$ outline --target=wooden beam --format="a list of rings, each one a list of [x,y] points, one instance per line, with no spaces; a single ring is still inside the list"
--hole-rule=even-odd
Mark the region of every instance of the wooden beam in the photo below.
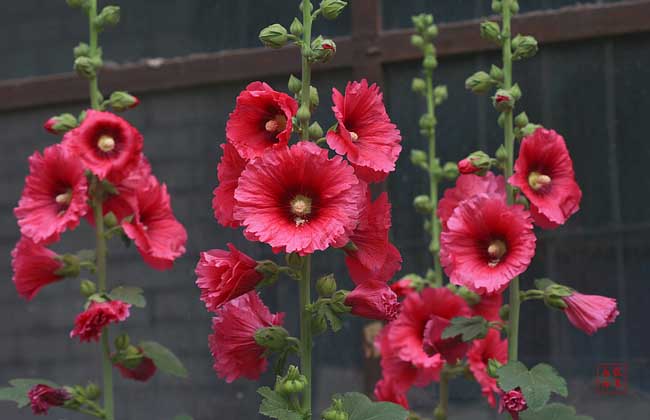
[[[260,48],[253,48],[187,56],[167,59],[148,59],[120,65],[107,65],[101,74],[101,85],[105,93],[120,88],[137,93],[184,88],[283,75],[300,70],[298,55],[290,47],[276,51]],[[642,0],[602,4],[579,5],[547,11],[518,15],[513,21],[513,30],[534,35],[541,44],[567,42],[645,32],[650,32],[650,0]],[[316,66],[315,71],[348,68],[355,69],[355,78],[366,77],[374,81],[381,81],[381,64],[418,59],[422,54],[410,45],[411,30],[379,31],[379,5],[377,0],[354,0],[353,4],[353,23],[356,29],[352,36],[335,38],[338,48],[336,57],[329,64]],[[87,84],[71,73],[0,81],[0,112],[84,100],[87,96]],[[477,20],[440,24],[440,35],[436,41],[439,56],[473,53],[492,50],[494,46],[480,39]]]

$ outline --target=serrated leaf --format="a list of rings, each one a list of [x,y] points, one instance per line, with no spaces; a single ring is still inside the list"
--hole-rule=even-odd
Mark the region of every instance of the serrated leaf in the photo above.
[[[396,404],[385,402],[373,402],[368,397],[363,394],[357,393],[346,393],[341,396],[344,410],[349,416],[349,420],[406,420],[410,414],[404,408]]]
[[[521,389],[530,410],[534,411],[539,409],[545,405],[550,398],[551,392],[557,393],[562,396],[566,397],[568,393],[566,382],[557,372],[553,367],[547,364],[538,364],[529,371],[523,363],[517,361],[506,364],[497,370],[499,387],[505,391],[509,391],[518,387]]]
[[[488,329],[488,321],[484,318],[480,316],[475,316],[470,318],[460,317],[456,317],[451,320],[451,324],[444,330],[441,336],[442,339],[447,339],[459,336],[461,336],[462,341],[467,342],[474,339],[483,338],[487,335]]]
[[[263,398],[259,411],[259,413],[268,417],[280,420],[302,420],[302,416],[300,414],[290,410],[288,403],[283,396],[268,387],[260,387],[257,391]]]
[[[152,359],[157,368],[166,373],[177,377],[186,378],[188,377],[188,372],[180,360],[168,349],[159,343],[151,341],[144,341],[139,344],[146,356]]]
[[[577,415],[574,407],[559,403],[553,403],[547,405],[536,411],[528,410],[525,411],[520,414],[522,420],[593,420],[592,417],[584,415]]]
[[[51,381],[45,379],[19,378],[10,380],[9,383],[11,387],[0,388],[0,401],[11,401],[16,402],[19,408],[26,407],[29,403],[28,392],[33,387],[40,384],[47,385],[54,388],[59,388],[59,385]]]
[[[126,286],[119,286],[112,290],[107,296],[112,300],[119,300],[137,307],[140,308],[144,308],[146,305],[146,300],[143,294],[143,289],[138,287]]]
[[[179,415],[175,416],[173,420],[194,420],[193,417],[190,416],[186,414],[181,414],[183,415]]]

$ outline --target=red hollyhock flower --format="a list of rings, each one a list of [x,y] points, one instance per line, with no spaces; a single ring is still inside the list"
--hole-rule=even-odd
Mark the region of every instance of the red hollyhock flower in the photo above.
[[[284,318],[284,313],[271,314],[269,308],[264,305],[257,292],[252,291],[225,304],[216,311],[217,316],[213,318],[213,330],[214,334],[209,336],[209,344],[214,361],[214,368],[219,377],[230,383],[239,378],[244,377],[256,381],[266,369],[269,361],[264,357],[265,348],[257,344],[254,337],[256,332],[262,328],[282,325]]]
[[[17,206],[14,210],[22,234],[30,238],[37,243],[51,243],[59,240],[61,233],[68,229],[72,230],[78,226],[80,218],[85,215],[88,210],[87,199],[87,184],[83,168],[79,162],[58,145],[54,145],[45,149],[42,155],[37,151],[29,158],[30,172],[26,179],[24,190]]]
[[[469,158],[464,158],[458,162],[458,167],[460,174],[474,174],[482,169],[476,166],[475,166]]]
[[[479,194],[485,193],[488,194],[495,194],[501,197],[504,202],[506,198],[505,187],[505,181],[503,176],[496,176],[491,172],[487,172],[485,176],[471,175],[461,175],[456,181],[456,185],[452,188],[446,189],[444,195],[441,199],[438,206],[437,213],[442,225],[443,229],[446,229],[447,220],[451,217],[458,204]]]
[[[229,243],[228,247],[230,251],[216,249],[201,253],[195,272],[198,277],[196,282],[201,291],[201,300],[205,303],[208,310],[214,311],[227,302],[251,291],[263,280],[264,276],[256,270],[257,262],[247,255],[238,250],[233,244]]]
[[[465,353],[468,345],[458,338],[446,339],[441,338],[442,331],[450,324],[450,320],[455,317],[471,317],[471,311],[464,300],[446,288],[426,288],[419,294],[415,293],[408,295],[402,304],[400,315],[392,324],[389,338],[398,350],[398,355],[402,360],[410,362],[419,369],[441,369],[443,365],[443,359],[453,363]]]
[[[359,217],[359,223],[349,239],[354,243],[356,250],[346,250],[346,255],[345,261],[352,279],[357,285],[372,279],[386,283],[401,268],[402,258],[396,247],[390,243],[388,235],[391,224],[391,209],[387,193],[383,193],[372,203],[369,190],[366,195],[366,203]]]
[[[496,407],[496,401],[495,394],[499,395],[499,389],[497,385],[497,380],[489,375],[487,371],[488,363],[489,359],[494,359],[502,364],[506,364],[508,357],[508,344],[507,340],[501,340],[499,332],[490,328],[486,337],[481,340],[474,340],[467,355],[470,370],[481,387],[482,392],[491,407]]]
[[[461,202],[447,222],[447,229],[441,233],[441,262],[452,283],[457,285],[464,286],[479,294],[490,294],[504,290],[512,278],[522,273],[528,267],[535,252],[536,238],[532,230],[532,225],[529,213],[520,205],[508,206],[500,196],[481,194],[471,199]]]
[[[134,215],[137,210],[138,203],[137,198],[138,192],[148,187],[152,176],[152,170],[150,164],[144,155],[142,155],[140,161],[133,171],[131,171],[127,177],[114,186],[118,189],[118,195],[108,195],[106,199],[103,203],[103,211],[104,215],[110,212],[112,212],[120,222],[126,217]],[[89,222],[94,225],[94,220],[92,212],[88,212],[88,216]]]
[[[118,369],[122,377],[136,381],[145,382],[155,375],[157,369],[155,364],[151,358],[143,356],[139,364],[135,368],[130,368],[120,363],[116,363],[115,365]]]
[[[87,110],[85,118],[79,127],[66,133],[62,143],[70,153],[78,157],[83,165],[90,170],[101,179],[107,179],[116,184],[126,177],[139,164],[143,143],[143,139],[141,134],[125,120],[112,113],[92,110]]]
[[[365,78],[360,82],[348,82],[344,96],[334,87],[332,98],[334,105],[332,109],[338,122],[337,128],[327,133],[327,144],[340,155],[345,155],[357,171],[357,175],[366,182],[380,182],[391,172],[395,170],[395,163],[401,151],[401,135],[395,124],[391,123],[384,106],[382,93],[376,84],[369,86]]]
[[[76,317],[74,329],[70,333],[70,338],[77,337],[82,342],[98,341],[104,328],[111,323],[116,323],[124,321],[130,314],[130,309],[131,305],[124,302],[115,300],[107,302],[92,302],[87,309]]]
[[[246,165],[247,161],[242,158],[234,147],[229,142],[221,145],[223,150],[223,154],[217,170],[218,174],[219,185],[214,189],[212,205],[215,217],[220,224],[227,227],[237,228],[240,224],[233,216],[233,210],[235,203],[234,194],[238,184],[239,178]]]
[[[374,391],[374,395],[377,401],[387,402],[391,402],[400,405],[408,410],[409,406],[408,400],[405,391],[399,391],[393,381],[382,378],[375,386]]]
[[[499,413],[506,411],[510,414],[513,420],[519,420],[519,413],[526,410],[528,408],[526,400],[523,394],[519,388],[517,388],[507,392],[501,392],[501,397],[499,407]]]
[[[363,200],[362,189],[351,167],[338,155],[328,160],[327,151],[309,142],[300,142],[290,147],[276,148],[247,166],[241,176],[235,195],[234,217],[244,226],[247,237],[256,239],[288,253],[296,252],[304,256],[318,250],[323,250],[349,236],[358,223],[358,203]]]
[[[172,268],[174,260],[185,253],[185,244],[187,240],[187,234],[182,224],[174,217],[168,192],[165,184],[160,184],[154,176],[149,176],[147,186],[135,191],[133,206],[135,210],[133,220],[121,224],[126,235],[133,240],[145,262],[155,269],[164,270]]]
[[[230,115],[226,128],[226,135],[228,140],[237,150],[242,158],[249,159],[261,156],[267,148],[277,145],[286,146],[293,130],[292,119],[296,114],[298,109],[298,104],[293,98],[286,94],[273,90],[268,84],[258,81],[250,84],[240,94],[237,99],[235,109]]]
[[[603,328],[613,323],[619,314],[617,307],[617,301],[612,298],[595,295],[585,295],[574,291],[573,294],[562,299],[567,304],[567,308],[564,310],[570,322],[577,328],[592,336],[598,329]]]
[[[473,313],[473,316],[481,316],[489,321],[500,321],[500,310],[503,303],[503,297],[501,293],[492,293],[494,294],[480,296],[480,301],[470,307]]]
[[[397,296],[384,282],[368,280],[356,286],[354,290],[348,294],[344,303],[352,308],[351,313],[358,316],[369,319],[382,320],[391,321],[397,317],[399,310],[399,304],[397,300]]]
[[[72,397],[65,389],[61,388],[62,389],[53,388],[47,385],[39,384],[31,388],[28,393],[28,396],[32,410],[35,415],[46,415],[51,407],[59,407],[64,405],[66,401],[70,400]]]
[[[22,236],[11,253],[12,259],[12,268],[14,273],[12,279],[19,294],[26,299],[30,300],[45,286],[63,279],[65,277],[57,274],[58,270],[62,269],[64,264],[56,258],[58,255],[42,245],[36,244],[30,239]]]
[[[539,128],[531,135],[522,140],[519,155],[514,167],[514,175],[507,181],[512,185],[519,188],[531,203],[531,212],[536,223],[545,228],[551,228],[565,223],[568,218],[579,210],[579,204],[582,197],[582,192],[576,181],[572,162],[563,137],[554,131]]]

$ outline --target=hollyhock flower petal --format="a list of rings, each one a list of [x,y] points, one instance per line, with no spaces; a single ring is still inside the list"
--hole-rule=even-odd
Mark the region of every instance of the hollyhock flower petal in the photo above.
[[[80,342],[98,341],[101,336],[103,329],[111,323],[116,323],[124,321],[129,317],[131,305],[121,301],[116,300],[107,302],[91,302],[87,309],[76,317],[74,329],[70,333],[70,338],[79,337]]]
[[[273,90],[268,84],[260,82],[253,82],[238,96],[235,109],[230,115],[226,128],[226,135],[228,140],[236,149],[241,157],[247,160],[261,156],[269,147],[280,146],[286,146],[293,130],[292,119],[296,114],[298,109],[298,104],[293,98],[286,94]]]
[[[499,195],[480,194],[471,199],[461,202],[447,222],[447,229],[441,233],[441,262],[452,283],[457,285],[464,286],[479,294],[489,294],[502,291],[507,287],[511,279],[525,271],[535,253],[536,238],[532,230],[532,223],[529,213],[520,205],[508,206]]]
[[[132,216],[138,211],[138,201],[137,197],[142,189],[147,189],[151,181],[152,173],[152,169],[150,164],[145,156],[141,154],[141,158],[137,166],[131,171],[127,177],[115,185],[118,192],[117,195],[110,194],[103,203],[103,214],[105,215],[112,212],[120,223],[125,217]],[[91,211],[88,215],[89,222],[94,225],[94,217]]]
[[[449,355],[456,354],[454,347],[462,345],[459,343],[444,342],[438,335],[445,329],[440,327],[441,322],[449,321],[455,317],[471,317],[471,311],[464,300],[446,288],[426,288],[419,294],[415,293],[408,295],[402,303],[400,315],[391,325],[389,340],[397,350],[400,359],[411,363],[419,369],[432,369],[439,372],[444,363],[440,350]],[[431,324],[438,324],[436,327]]]
[[[125,378],[141,382],[146,382],[156,374],[157,368],[155,364],[151,358],[143,356],[139,364],[135,368],[131,368],[119,363],[114,364],[120,372],[121,376]]]
[[[78,226],[80,218],[84,216],[88,210],[87,199],[87,181],[84,175],[84,169],[79,160],[70,155],[58,144],[45,149],[42,155],[37,151],[29,158],[30,168],[30,173],[27,177],[22,195],[14,212],[23,235],[31,238],[34,242],[47,244],[58,241],[61,233],[67,230],[73,230]]]
[[[502,197],[505,202],[506,197],[505,186],[505,180],[503,176],[496,176],[491,172],[487,172],[485,176],[481,176],[469,174],[459,176],[454,187],[446,189],[444,195],[439,202],[437,211],[437,215],[441,222],[443,229],[445,229],[447,221],[451,216],[459,203],[465,200],[470,199],[479,194],[495,194]]]
[[[390,287],[396,294],[398,298],[402,298],[407,296],[407,295],[416,291],[412,286],[412,280],[407,276],[391,284]]]
[[[564,311],[569,321],[577,328],[592,336],[598,329],[606,327],[614,322],[619,314],[616,299],[595,295],[585,295],[574,291],[573,294],[562,299],[568,305]]]
[[[528,408],[526,400],[523,394],[519,388],[517,388],[507,392],[500,391],[499,413],[503,413],[505,410],[509,413],[513,420],[519,420],[519,413],[526,410]]]
[[[471,349],[466,353],[470,370],[481,387],[481,391],[491,407],[496,407],[496,397],[499,393],[499,388],[497,384],[497,380],[488,374],[487,369],[489,360],[493,359],[505,365],[508,358],[508,344],[506,339],[502,340],[498,331],[490,329],[487,335],[484,339],[472,341]]]
[[[235,228],[239,227],[239,222],[233,218],[233,210],[235,203],[234,194],[238,184],[239,178],[246,165],[247,161],[240,157],[236,149],[229,142],[221,145],[223,153],[220,163],[218,165],[218,175],[219,185],[215,188],[213,193],[214,197],[212,203],[215,218],[223,226]]]
[[[470,307],[473,313],[473,316],[481,316],[489,321],[500,321],[500,310],[503,303],[503,297],[501,293],[492,293],[494,294],[484,295],[480,296],[480,301]]]
[[[391,402],[400,405],[408,410],[409,406],[408,400],[405,391],[399,391],[396,386],[394,382],[388,379],[382,378],[375,386],[374,391],[374,395],[377,401],[387,402]]]
[[[12,263],[13,275],[12,279],[19,294],[26,299],[30,300],[46,285],[62,280],[64,276],[58,275],[57,271],[63,268],[64,264],[60,261],[56,259],[57,254],[42,245],[36,244],[30,239],[22,236],[11,253],[12,259]]]
[[[346,256],[345,261],[352,279],[357,285],[371,279],[386,283],[401,268],[402,258],[396,247],[390,243],[388,235],[391,224],[391,209],[387,193],[383,193],[372,203],[369,190],[366,196],[366,203],[359,217],[359,223],[349,239],[354,243],[356,250],[346,250]]]
[[[540,226],[548,228],[552,226],[564,224],[569,217],[579,210],[579,204],[582,197],[582,192],[576,181],[572,162],[563,137],[554,131],[540,128],[531,135],[522,140],[518,158],[514,166],[514,175],[507,181],[512,185],[520,189],[535,208],[533,212],[536,220],[540,220]]]
[[[401,136],[399,131],[387,115],[379,87],[375,84],[369,86],[364,78],[361,82],[350,82],[346,87],[344,95],[334,88],[332,98],[334,105],[332,109],[338,122],[337,129],[328,132],[326,137],[328,145],[340,155],[345,155],[357,171],[357,175],[366,182],[377,182],[385,179],[389,172],[394,171],[396,161],[401,151]]]
[[[256,343],[254,336],[259,329],[274,326],[282,325],[284,318],[284,313],[272,314],[262,301],[257,293],[252,291],[233,300],[220,307],[216,312],[216,317],[213,318],[213,334],[209,336],[209,345],[214,361],[214,369],[219,377],[230,383],[239,378],[243,377],[256,381],[267,368],[268,362],[264,355],[265,349]]]
[[[154,176],[149,176],[147,186],[137,190],[134,198],[135,213],[133,219],[122,223],[122,227],[126,236],[133,240],[144,261],[154,269],[163,270],[170,269],[173,265],[174,260],[185,253],[185,244],[187,240],[187,234],[182,224],[174,217],[168,192],[165,184],[160,184]]]
[[[391,321],[397,317],[399,310],[399,304],[397,300],[397,296],[384,282],[376,281],[366,281],[355,287],[355,289],[348,294],[345,300],[345,304],[351,307],[351,313],[358,316],[369,319]]]
[[[329,159],[325,150],[309,142],[300,142],[290,147],[274,148],[252,163],[248,164],[242,174],[235,192],[234,216],[245,228],[245,234],[286,253],[296,252],[303,256],[318,250],[323,250],[344,238],[348,238],[358,223],[358,204],[362,199],[359,182],[350,166],[339,156]]]
[[[238,250],[232,243],[228,244],[229,251],[216,249],[201,253],[195,272],[198,278],[196,282],[201,291],[201,300],[205,303],[208,310],[214,311],[227,302],[251,291],[263,280],[264,276],[256,270],[257,262],[247,255]]]
[[[29,390],[28,395],[32,412],[36,415],[46,415],[51,407],[59,407],[64,405],[66,401],[67,401],[73,397],[63,388],[53,388],[47,385],[39,384],[34,386]]]
[[[85,118],[80,126],[66,133],[62,144],[71,154],[79,158],[84,167],[90,170],[101,179],[107,179],[113,183],[117,183],[128,176],[131,171],[139,164],[143,143],[143,136],[125,120],[112,113],[87,109]]]
[[[427,322],[425,326],[423,338],[424,349],[427,354],[439,354],[449,364],[453,365],[463,358],[469,347],[469,343],[462,342],[458,337],[443,339],[441,337],[445,329],[451,325],[450,320],[441,317],[434,314]]]

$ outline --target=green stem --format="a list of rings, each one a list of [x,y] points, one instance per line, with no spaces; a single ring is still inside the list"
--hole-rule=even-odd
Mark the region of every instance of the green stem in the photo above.
[[[309,61],[309,55],[311,52],[311,40],[312,22],[313,18],[311,13],[312,5],[310,0],[302,0],[303,18],[303,43],[301,51],[302,59],[302,72],[301,79],[302,83],[301,96],[301,106],[308,110],[310,109],[311,64]],[[309,141],[309,118],[301,121],[301,139]]]
[[[518,276],[511,280],[509,291],[509,319],[508,352],[509,361],[516,361],[518,358],[518,341],[520,306],[520,289],[519,278]],[[512,61],[511,38],[511,12],[510,8],[512,0],[503,0],[502,4],[503,22],[503,47],[502,51],[503,55],[504,88],[509,90],[512,86]],[[507,160],[505,170],[505,178],[509,179],[513,173],[514,147],[513,110],[504,112],[504,138],[507,155]],[[512,186],[507,183],[507,196],[508,204],[514,204],[514,190]]]
[[[447,371],[445,366],[442,370],[440,374],[439,393],[439,403],[437,407],[434,412],[435,420],[446,420],[448,417],[449,386],[449,375]]]
[[[432,205],[431,217],[432,235],[432,239],[430,245],[430,249],[433,255],[436,278],[436,282],[435,286],[442,286],[444,282],[439,255],[440,243],[440,225],[437,217],[438,199],[438,186],[439,178],[433,170],[436,166],[436,132],[435,107],[432,71],[425,71],[426,85],[427,111],[428,115],[433,122],[433,126],[430,130],[428,139],[429,147],[429,171],[430,197]]]
[[[312,397],[311,393],[312,383],[312,344],[311,313],[306,309],[311,302],[311,294],[310,290],[311,282],[311,255],[308,255],[302,259],[302,269],[299,294],[300,304],[300,319],[301,345],[300,349],[301,373],[307,378],[307,384],[304,391],[303,408],[309,415],[309,419],[311,419],[311,401]]]
[[[90,58],[96,58],[98,50],[98,33],[95,21],[97,17],[97,0],[89,0],[89,9],[88,13],[89,19],[89,30],[90,38],[89,42]],[[96,73],[89,81],[89,85],[91,105],[93,109],[100,109],[98,82]]]

